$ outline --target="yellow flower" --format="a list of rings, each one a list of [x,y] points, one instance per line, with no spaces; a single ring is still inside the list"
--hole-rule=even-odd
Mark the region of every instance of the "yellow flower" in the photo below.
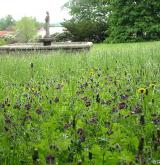
[[[140,88],[139,87],[138,92],[142,94],[146,93],[146,89],[144,88]]]
[[[94,70],[92,70],[94,69],[90,70],[90,75],[92,75],[93,77],[94,73]]]

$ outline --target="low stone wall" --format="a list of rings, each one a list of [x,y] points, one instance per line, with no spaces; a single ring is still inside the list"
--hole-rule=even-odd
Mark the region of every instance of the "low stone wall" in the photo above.
[[[92,47],[93,43],[91,42],[55,42],[57,43],[52,43],[52,45],[50,46],[43,46],[43,44],[41,43],[20,43],[8,45],[2,46],[0,46],[0,53],[4,53],[4,52],[6,53],[16,51],[39,51],[44,50],[48,51],[61,50],[70,50],[77,51],[84,50],[88,50]]]

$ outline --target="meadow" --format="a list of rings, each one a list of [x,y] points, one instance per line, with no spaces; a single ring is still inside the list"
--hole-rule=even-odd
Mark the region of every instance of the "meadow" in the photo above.
[[[150,42],[146,43],[120,44],[95,44],[89,52],[74,52],[70,53],[61,51],[49,53],[20,53],[8,55],[0,55],[0,158],[0,164],[3,165],[54,165],[125,165],[160,164],[160,42]]]

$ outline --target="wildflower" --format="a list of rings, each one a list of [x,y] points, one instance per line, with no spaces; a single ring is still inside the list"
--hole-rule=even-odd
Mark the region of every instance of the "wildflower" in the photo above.
[[[136,105],[138,106],[134,107],[133,111],[132,109],[132,114],[137,114],[142,112],[142,107],[140,105]]]
[[[54,100],[55,103],[58,103],[59,102],[59,98],[57,96]]]
[[[90,70],[90,75],[93,76],[94,74],[94,70],[92,70],[94,69]]]
[[[138,94],[139,93],[143,94],[146,93],[146,89],[144,88],[139,88],[138,90]]]
[[[31,105],[28,103],[29,104],[25,104],[25,106],[24,106],[26,110],[30,110],[31,109]]]
[[[77,134],[81,135],[80,136],[84,135],[84,129],[83,128],[79,128],[77,131]]]
[[[55,158],[56,157],[52,155],[48,155],[46,158],[46,164],[53,165],[54,165]]]
[[[85,103],[86,108],[87,107],[91,106],[91,101],[90,100],[86,100]]]
[[[130,96],[126,95],[122,95],[120,96],[122,100],[124,100],[128,98]]]
[[[83,128],[79,128],[77,131],[77,133],[79,136],[79,138],[80,142],[84,142],[85,140],[85,133]]]
[[[5,119],[5,123],[10,124],[11,124],[11,118],[8,116],[6,116]]]
[[[95,124],[97,123],[97,117],[95,116],[91,118],[90,123]]]
[[[41,113],[42,115],[42,108],[38,108],[36,111],[36,113],[40,115]]]
[[[126,107],[126,103],[122,102],[119,104],[119,109],[125,109]]]
[[[152,114],[152,120],[153,124],[157,125],[160,124],[160,116],[159,116],[156,114]]]

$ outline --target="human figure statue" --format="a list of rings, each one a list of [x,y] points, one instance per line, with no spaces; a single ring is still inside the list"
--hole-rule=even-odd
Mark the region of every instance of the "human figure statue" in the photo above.
[[[45,27],[46,33],[45,37],[48,38],[50,35],[49,30],[50,18],[48,10],[46,13],[45,22]]]

